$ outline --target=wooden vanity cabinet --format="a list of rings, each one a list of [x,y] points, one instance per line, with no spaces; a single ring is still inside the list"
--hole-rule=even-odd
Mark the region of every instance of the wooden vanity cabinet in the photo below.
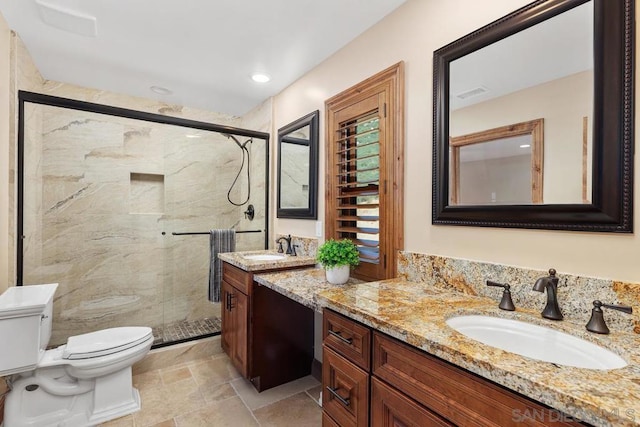
[[[433,413],[395,389],[374,377],[372,377],[371,384],[371,426],[382,427],[451,427],[455,425]]]
[[[249,296],[230,284],[229,282],[223,280],[221,286],[221,301],[222,305],[221,316],[222,327],[221,328],[221,335],[222,347],[242,376],[248,377],[249,373],[248,335],[249,321]]]
[[[560,413],[452,364],[325,308],[323,319],[323,416],[341,426],[455,426],[499,427],[518,426],[577,426],[584,425],[562,417]],[[364,407],[352,408],[352,412],[357,410],[364,411],[365,399],[361,397],[364,393],[348,381],[356,378],[355,369],[367,374],[370,387],[369,424],[365,423],[366,417],[360,416],[355,424],[352,418],[343,422],[345,410],[336,404],[327,387],[337,388],[343,393],[340,397],[359,397],[349,401]],[[362,362],[362,355],[371,355],[371,361]],[[357,376],[358,381],[365,383],[363,377]],[[362,348],[367,345],[372,344],[370,349]],[[328,421],[322,425],[331,425]]]
[[[221,335],[221,344],[223,349],[242,376],[250,380],[259,392],[310,374],[313,360],[313,326],[314,316],[312,310],[252,280],[255,272],[247,272],[228,263],[223,263],[223,278],[221,286],[221,318],[222,322]]]

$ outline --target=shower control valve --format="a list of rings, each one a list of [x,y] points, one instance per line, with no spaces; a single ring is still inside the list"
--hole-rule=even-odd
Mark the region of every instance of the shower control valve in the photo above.
[[[247,210],[243,212],[246,219],[253,220],[255,215],[255,210],[253,205],[251,204],[249,204]]]

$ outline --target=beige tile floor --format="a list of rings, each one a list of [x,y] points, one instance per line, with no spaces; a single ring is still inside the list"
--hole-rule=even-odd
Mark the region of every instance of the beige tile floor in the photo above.
[[[133,380],[135,387],[139,390],[142,401],[142,409],[137,413],[103,424],[102,427],[215,427],[219,426],[240,427],[249,426],[290,427],[317,427],[321,425],[321,409],[317,402],[321,388],[320,384],[315,378],[308,376],[258,394],[250,383],[239,375],[225,354],[217,354],[213,356],[177,364],[177,365],[134,375]]]

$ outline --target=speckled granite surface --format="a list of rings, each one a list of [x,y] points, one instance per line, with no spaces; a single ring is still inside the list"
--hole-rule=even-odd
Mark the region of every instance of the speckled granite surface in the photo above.
[[[263,250],[265,251],[253,251],[239,252],[221,253],[218,255],[219,259],[233,265],[246,271],[261,271],[294,267],[313,266],[317,263],[315,257],[305,256],[292,256],[279,254],[275,251]],[[257,255],[263,254],[274,255],[280,255],[284,258],[276,260],[255,260],[247,259],[246,256]]]
[[[401,251],[398,258],[398,277],[414,282],[422,282],[440,289],[460,292],[470,295],[486,296],[499,302],[503,292],[500,288],[486,287],[486,280],[502,283],[510,283],[512,298],[516,307],[530,309],[541,312],[546,303],[546,295],[532,290],[534,284],[537,279],[548,275],[548,271],[526,269],[518,267]],[[585,324],[589,320],[594,299],[609,304],[625,304],[633,307],[635,314],[629,315],[613,310],[605,310],[605,319],[612,332],[622,331],[640,333],[640,284],[565,274],[557,267],[559,280],[558,291],[559,305],[566,319]]]
[[[567,275],[560,272],[559,300],[566,321],[556,322],[539,317],[547,297],[531,290],[537,278],[548,275],[546,271],[529,270],[508,266],[404,252],[399,257],[399,278],[379,282],[359,283],[352,278],[349,284],[337,286],[326,283],[323,269],[313,268],[259,274],[254,277],[257,282],[318,311],[327,307],[390,335],[398,339],[583,421],[598,426],[640,426],[640,355],[638,318],[607,311],[605,317],[612,333],[606,336],[587,332],[584,327],[589,318],[593,298],[609,303],[621,303],[634,306],[636,314],[640,308],[640,285],[593,278]],[[627,367],[610,370],[591,370],[564,366],[538,361],[479,343],[453,330],[445,322],[448,318],[465,314],[478,314],[519,320],[552,328],[587,340],[617,353],[629,363]],[[511,284],[513,299],[517,308],[514,313],[497,309],[502,290],[485,286],[486,279]],[[234,265],[247,269],[247,260],[228,257]],[[266,268],[258,263],[252,271]]]
[[[323,306],[318,304],[317,295],[320,291],[335,289],[341,289],[350,284],[362,283],[358,279],[350,278],[346,285],[334,285],[327,282],[325,278],[325,270],[321,268],[309,268],[307,269],[292,270],[269,273],[264,273],[253,276],[255,281],[287,297],[319,312],[322,311]]]
[[[584,324],[567,321],[555,322],[541,318],[537,310],[519,309],[515,312],[506,312],[498,309],[495,300],[440,288],[425,282],[413,282],[402,279],[358,284],[322,291],[316,297],[319,305],[325,306],[504,386],[596,426],[640,426],[640,352],[637,334],[618,332],[605,336],[589,333],[584,328]],[[482,314],[519,320],[550,327],[582,338],[609,349],[623,357],[630,364],[625,368],[610,370],[592,370],[561,366],[534,360],[478,343],[455,331],[445,324],[447,318],[463,314]]]

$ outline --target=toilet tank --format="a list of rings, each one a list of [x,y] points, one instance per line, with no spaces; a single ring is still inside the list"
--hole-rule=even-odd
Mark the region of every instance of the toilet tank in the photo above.
[[[51,336],[53,305],[53,297],[58,284],[31,285],[11,287],[0,296],[0,340],[2,347],[0,354],[0,376],[27,371],[35,368],[38,362],[43,356]]]

